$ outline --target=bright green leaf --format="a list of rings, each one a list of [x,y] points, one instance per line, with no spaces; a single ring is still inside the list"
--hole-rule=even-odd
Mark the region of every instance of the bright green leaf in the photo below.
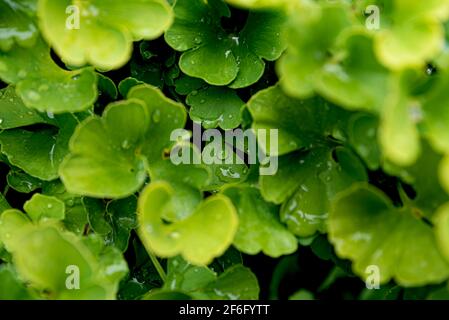
[[[40,0],[38,9],[41,30],[47,40],[67,64],[81,66],[89,63],[101,69],[115,69],[121,67],[129,60],[132,50],[132,42],[144,39],[153,39],[158,37],[168,28],[172,21],[172,13],[168,4],[162,0],[130,0],[125,3],[119,0],[110,1],[98,0],[91,0],[82,2],[69,0],[54,1],[50,0]],[[69,6],[72,10],[66,10]]]
[[[139,201],[139,235],[149,251],[153,252],[160,256],[171,257],[180,254],[188,261],[198,265],[204,265],[211,262],[213,258],[222,254],[231,244],[237,230],[238,218],[231,201],[223,195],[215,195],[205,200],[197,203],[190,215],[177,220],[177,212],[173,212],[174,208],[178,207],[180,203],[176,203],[184,197],[176,195],[174,187],[163,181],[150,184],[141,195]]]

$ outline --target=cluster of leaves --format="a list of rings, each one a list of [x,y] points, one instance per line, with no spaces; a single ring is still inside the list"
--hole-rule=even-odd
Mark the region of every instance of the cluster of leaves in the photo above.
[[[283,281],[311,265],[318,258],[317,267],[330,268],[318,289],[295,279],[286,291],[292,300],[318,298],[341,282],[356,283],[355,292],[339,292],[339,298],[447,298],[449,274],[449,114],[448,110],[449,61],[448,40],[449,0],[226,0],[113,0],[0,0],[0,187],[0,299],[236,299],[279,298]],[[224,160],[253,152],[250,148],[232,149],[217,138],[202,147],[189,143],[192,126],[200,124],[207,129],[275,129],[279,131],[277,151],[265,155],[279,161],[275,175],[261,175],[266,163],[231,163]],[[194,161],[211,154],[215,163],[174,164],[169,157],[171,152],[189,153]],[[381,290],[361,291],[371,266],[378,266]],[[370,17],[365,11],[371,4],[380,9],[380,29],[370,31],[364,24]],[[267,264],[251,266],[256,256],[276,263],[272,271]],[[171,135],[176,129],[184,129],[185,138],[172,142]],[[79,271],[79,283],[74,291],[72,282],[74,269]],[[262,147],[276,141],[259,141]],[[321,277],[320,271],[307,277]]]

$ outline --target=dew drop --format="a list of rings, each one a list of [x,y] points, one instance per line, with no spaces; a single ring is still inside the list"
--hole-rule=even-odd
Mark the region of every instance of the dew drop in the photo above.
[[[220,168],[219,177],[221,181],[226,182],[231,182],[237,179],[240,179],[241,177],[240,173],[236,172],[230,168]]]
[[[423,119],[423,112],[420,104],[418,103],[414,103],[410,106],[409,110],[409,114],[411,119],[414,123],[418,123],[422,121]]]
[[[99,13],[99,9],[95,6],[94,5],[90,5],[88,9],[89,9],[90,14],[95,17],[98,16]]]
[[[80,74],[77,74],[71,77],[71,79],[75,81],[79,79],[80,78]]]
[[[127,149],[129,149],[130,145],[128,140],[124,140],[121,145],[122,148],[126,150]]]
[[[37,92],[33,91],[29,91],[27,95],[30,100],[36,101],[40,100],[41,97]]]
[[[22,69],[22,71],[21,69],[18,73],[19,78],[25,78],[27,76],[27,72],[26,71]]]
[[[152,119],[154,123],[159,123],[161,118],[161,113],[159,109],[156,109],[152,114]]]
[[[48,204],[47,207],[48,208],[50,209],[54,206],[52,204]]]
[[[177,232],[172,232],[169,236],[174,239],[178,239],[180,236],[181,235]]]

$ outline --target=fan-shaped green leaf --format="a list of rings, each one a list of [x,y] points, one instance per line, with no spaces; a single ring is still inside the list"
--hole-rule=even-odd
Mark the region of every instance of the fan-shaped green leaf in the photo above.
[[[176,50],[184,52],[181,56],[179,63],[181,70],[186,74],[193,77],[200,78],[213,85],[229,85],[234,88],[241,88],[253,84],[262,76],[265,64],[262,58],[272,61],[278,58],[284,49],[284,44],[280,36],[285,18],[283,11],[273,11],[251,12],[242,30],[226,31],[221,24],[221,17],[230,17],[231,12],[225,3],[221,0],[205,2],[201,0],[178,0],[174,7],[175,19],[174,24],[169,28],[165,35],[166,42]]]
[[[53,1],[49,0],[40,0],[38,8],[38,12],[40,23],[40,27],[46,39],[65,62],[71,65],[81,66],[89,63],[102,69],[115,69],[121,67],[129,60],[132,50],[132,41],[157,38],[168,28],[172,21],[172,12],[165,0],[132,0],[125,2],[118,0],[109,1],[101,0],[76,1],[70,0]]]
[[[273,257],[277,257],[281,255],[293,253],[297,248],[297,239],[280,222],[277,207],[264,201],[259,192],[256,188],[243,186],[241,187],[230,187],[225,189],[223,193],[230,198],[237,210],[239,217],[239,227],[233,243],[240,251],[249,254],[256,254],[262,251],[265,254]]]
[[[0,3],[0,50],[7,51],[11,49],[14,45],[16,43],[21,46],[28,47],[32,46],[38,35],[38,31],[35,25],[30,18],[35,12],[33,6],[37,0],[27,1],[19,1],[15,0],[11,1],[3,0]]]
[[[233,129],[239,126],[242,120],[241,113],[245,104],[238,96],[234,90],[227,88],[209,86],[202,90],[192,92],[187,96],[186,103],[191,107],[190,112],[190,116],[193,121],[200,122],[207,129],[219,127],[225,130]]]
[[[343,258],[350,258],[353,262],[353,270],[359,277],[366,278],[369,273],[365,273],[367,267],[374,265],[379,268],[380,283],[385,283],[394,278],[397,283],[404,286],[418,286],[430,283],[439,283],[449,277],[449,269],[437,247],[435,236],[432,228],[413,213],[417,210],[412,207],[395,208],[387,197],[375,188],[364,185],[357,185],[340,195],[335,201],[329,220],[329,235],[338,255]]]
[[[20,168],[28,174],[42,180],[49,181],[58,178],[58,170],[61,162],[68,152],[68,142],[79,120],[74,115],[68,114],[55,117],[56,124],[60,128],[52,127],[47,127],[34,131],[26,129],[13,129],[0,132],[0,141],[2,153],[6,155],[10,163],[15,166]]]
[[[63,220],[65,216],[65,207],[64,202],[54,197],[44,195],[36,193],[32,197],[31,199],[24,203],[24,208],[25,212],[29,215],[32,221],[38,221],[46,219]]]
[[[186,196],[178,195],[173,186],[166,182],[161,181],[151,183],[140,196],[139,203],[139,234],[147,249],[161,256],[170,257],[180,254],[189,262],[199,265],[204,265],[211,262],[213,258],[222,254],[231,244],[237,229],[238,219],[234,208],[230,200],[222,195],[214,195],[201,202],[200,194],[191,193],[189,197],[196,197],[196,206],[190,203],[188,207],[190,211],[188,216],[179,217],[179,213],[174,211],[180,204]]]
[[[49,298],[58,299],[111,299],[115,296],[120,278],[127,272],[127,265],[117,253],[107,249],[95,252],[80,239],[73,234],[59,230],[56,226],[43,224],[33,225],[20,211],[10,210],[3,213],[0,218],[0,236],[6,247],[12,253],[14,263],[21,277],[30,283],[31,287],[49,292]],[[79,280],[79,290],[71,290],[67,283],[68,276],[67,269],[69,273],[78,272]],[[107,267],[111,272],[105,273]]]
[[[87,68],[71,71],[63,70],[54,63],[50,56],[50,49],[40,37],[32,48],[24,48],[16,46],[8,52],[0,53],[0,78],[8,83],[16,85],[16,90],[26,106],[45,112],[61,113],[66,112],[78,112],[86,109],[94,103],[97,98],[97,78],[95,73],[91,68]]]
[[[60,174],[63,181],[69,192],[81,195],[97,197],[125,197],[132,194],[140,188],[146,179],[146,160],[141,153],[141,145],[149,123],[147,111],[144,104],[137,100],[133,99],[126,101],[118,102],[108,106],[104,113],[102,118],[94,117],[89,118],[79,126],[70,141],[70,153],[61,165]]]

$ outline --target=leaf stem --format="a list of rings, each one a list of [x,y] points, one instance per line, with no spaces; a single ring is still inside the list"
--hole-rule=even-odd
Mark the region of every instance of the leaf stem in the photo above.
[[[163,281],[165,284],[166,280],[166,276],[167,277],[165,272],[157,258],[151,251],[147,250],[149,256],[160,277]]]
[[[4,194],[5,198],[10,188],[10,186],[8,185],[6,185],[3,192],[3,196]]]
[[[410,199],[404,189],[402,184],[399,181],[398,185],[398,189],[399,195],[403,205],[407,207],[413,207],[412,201]]]

